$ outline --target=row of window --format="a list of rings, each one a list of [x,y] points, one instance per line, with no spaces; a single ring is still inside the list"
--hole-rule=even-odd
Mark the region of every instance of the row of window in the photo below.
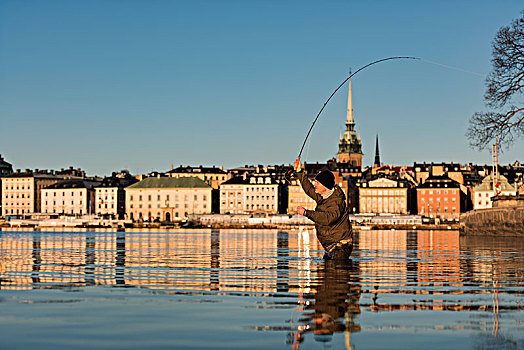
[[[247,204],[246,207],[246,209],[275,209],[275,205],[273,204]],[[238,203],[230,202],[227,206],[227,207],[231,208],[232,207],[236,207],[240,208],[243,206],[242,205],[239,201]],[[227,202],[222,202],[222,207],[226,207],[226,203]]]
[[[136,208],[134,205],[135,204],[130,204],[129,206],[131,209]],[[205,208],[207,208],[207,204],[205,203],[203,203],[202,207]],[[175,204],[174,208],[179,208],[179,203]],[[198,208],[198,203],[194,203],[194,208]],[[184,208],[188,208],[189,207],[187,203],[185,203],[184,206]],[[142,204],[138,204],[138,208],[143,208],[143,206]],[[147,208],[152,208],[152,205],[148,203]],[[160,204],[157,204],[157,208],[161,208]],[[167,205],[167,208],[169,208],[169,205]],[[144,207],[145,209],[145,206]]]
[[[151,195],[147,195],[147,201],[152,201],[153,196]],[[143,195],[138,195],[138,201],[143,201]],[[170,200],[170,196],[168,193],[165,197],[165,200],[168,201]],[[184,195],[184,200],[187,201],[189,200],[189,195]],[[202,195],[202,200],[205,201],[207,200],[207,195]],[[130,201],[133,201],[134,199],[134,195],[129,195]],[[161,201],[161,195],[157,195],[157,201]],[[198,200],[198,195],[195,194],[193,198],[194,198],[195,201]],[[177,201],[179,200],[179,196],[177,195],[175,195],[175,201]]]
[[[361,211],[362,213],[371,212],[392,213],[406,213],[406,212],[405,208],[393,208],[389,209],[388,207],[381,208],[375,207],[366,207],[366,205],[364,205],[361,207]]]
[[[388,198],[384,198],[384,200],[380,196],[378,199],[375,197],[373,198],[367,198],[367,203],[371,203],[371,201],[374,203],[380,203],[385,202],[383,203],[388,203]],[[405,198],[389,198],[389,203],[400,203],[405,204],[406,201]]]
[[[83,203],[81,199],[78,204],[79,205],[83,205]],[[66,201],[62,201],[62,204],[60,205],[66,205]],[[71,201],[71,205],[75,205],[75,201]],[[53,200],[53,204],[51,205],[57,205],[55,200],[54,202]],[[45,205],[47,206],[48,205],[48,201],[45,201]]]
[[[107,209],[108,209],[108,204],[104,204],[104,208]],[[114,205],[112,202],[111,207],[111,209],[114,209]],[[100,205],[98,206],[101,210],[102,207],[102,204],[98,204]]]
[[[435,211],[433,207],[429,207],[429,212],[433,212]],[[448,207],[444,207],[444,210],[442,210],[446,213],[448,213]],[[441,207],[437,207],[436,210],[436,212],[441,212]],[[456,207],[452,207],[452,212],[455,213],[456,213]]]
[[[30,194],[26,194],[22,193],[23,194],[16,194],[16,198],[29,198],[27,199],[31,198],[31,195]],[[5,199],[9,199],[9,195],[7,193],[5,196]],[[13,193],[10,197],[11,199],[15,198]],[[28,196],[25,196],[26,195]]]
[[[265,200],[263,199],[270,200],[270,199],[273,200],[275,199],[275,197],[274,195],[270,197],[269,195],[265,196],[261,196],[257,195],[256,198],[256,200]],[[255,196],[247,196],[246,199],[249,200],[255,200]]]
[[[16,186],[16,190],[32,190],[31,186],[29,184],[26,189],[24,185],[21,186]],[[10,189],[9,186],[6,186],[4,190],[15,190],[15,187],[12,185]]]
[[[442,194],[440,193],[447,194],[448,194],[448,190],[433,190],[429,190],[429,194],[431,195],[434,194],[434,191],[437,193],[435,194]],[[426,194],[426,190],[420,190],[421,194],[424,195]],[[456,194],[457,193],[456,191],[458,190],[450,190],[452,194]]]
[[[441,202],[441,199],[440,198],[436,198],[436,202],[439,203]],[[454,203],[456,203],[456,199],[454,196],[452,199],[453,204]],[[421,198],[421,203],[425,203],[425,198]],[[429,198],[429,203],[433,203],[433,198]],[[448,203],[448,198],[444,198],[444,202],[447,203]]]
[[[396,195],[397,196],[406,194],[406,191],[394,190],[362,190],[359,192],[363,195],[371,195],[376,196],[376,195],[380,196],[384,195],[385,196],[392,196]]]
[[[83,191],[72,191],[67,193],[69,194],[67,195],[75,196],[75,193],[79,193],[79,196],[83,196]],[[48,191],[44,191],[44,197],[48,197]],[[55,197],[57,196],[57,192],[53,192],[53,197]],[[62,192],[62,196],[66,196],[66,192]]]

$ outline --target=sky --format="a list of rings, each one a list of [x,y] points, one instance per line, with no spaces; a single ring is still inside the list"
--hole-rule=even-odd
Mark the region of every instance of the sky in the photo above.
[[[445,162],[491,164],[491,150],[472,150],[465,135],[470,117],[477,111],[487,111],[484,101],[485,79],[491,68],[491,43],[498,29],[519,16],[524,7],[521,1],[395,1],[219,0],[75,1],[1,0],[0,5],[0,155],[16,169],[39,169],[82,168],[90,175],[107,175],[125,168],[134,174],[168,170],[174,165],[237,167],[247,165],[291,164],[296,159],[307,132],[329,95],[351,72],[378,59],[394,56],[415,56],[424,60],[393,60],[373,65],[352,77],[354,118],[363,143],[363,166],[372,165],[378,133],[381,159],[386,164],[411,165],[415,162]],[[318,119],[303,153],[302,161],[323,162],[337,155],[339,136],[345,126],[348,87],[346,83],[332,99]],[[524,162],[524,139],[506,148],[499,158],[501,164]]]

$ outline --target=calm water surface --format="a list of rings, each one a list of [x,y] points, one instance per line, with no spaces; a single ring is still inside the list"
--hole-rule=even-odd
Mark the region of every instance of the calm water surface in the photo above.
[[[524,243],[522,238],[493,239],[460,237],[457,231],[361,231],[350,263],[342,265],[323,262],[321,249],[311,229],[299,229],[290,231],[231,230],[170,233],[160,232],[0,232],[0,349],[325,349],[524,349]]]

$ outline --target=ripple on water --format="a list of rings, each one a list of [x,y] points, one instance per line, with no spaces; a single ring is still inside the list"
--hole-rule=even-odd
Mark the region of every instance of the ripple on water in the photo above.
[[[0,232],[0,302],[3,306],[0,325],[7,333],[6,344],[29,344],[19,330],[55,347],[82,346],[79,340],[94,334],[105,334],[107,342],[96,342],[102,348],[134,347],[138,345],[149,348],[177,345],[196,348],[220,347],[221,341],[231,347],[280,348],[285,346],[315,348],[328,341],[336,348],[355,344],[357,348],[405,348],[406,344],[422,345],[426,348],[439,348],[450,343],[459,347],[522,346],[524,247],[520,240],[498,240],[464,237],[453,231],[371,231],[358,233],[351,263],[341,266],[322,261],[322,249],[311,231],[229,231],[209,233],[39,232]],[[50,313],[56,316],[54,325],[68,325],[69,334],[47,325]],[[126,339],[117,346],[116,337]],[[201,337],[202,329],[212,336]],[[153,345],[144,339],[158,339]],[[67,293],[75,293],[78,297],[70,298]]]

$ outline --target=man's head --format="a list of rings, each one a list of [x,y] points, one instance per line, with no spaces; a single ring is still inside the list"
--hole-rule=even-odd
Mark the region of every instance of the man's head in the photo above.
[[[314,186],[316,192],[322,195],[326,193],[334,188],[335,180],[334,176],[332,172],[328,170],[325,170],[316,175],[315,180]]]

